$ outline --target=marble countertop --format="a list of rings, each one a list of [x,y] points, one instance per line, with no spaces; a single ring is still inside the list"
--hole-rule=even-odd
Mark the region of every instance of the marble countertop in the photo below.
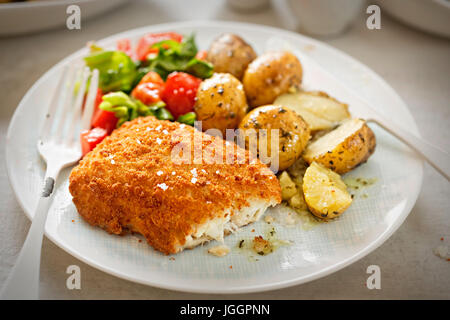
[[[305,284],[284,289],[260,293],[233,295],[208,295],[184,293],[149,287],[113,277],[81,262],[59,248],[48,239],[44,239],[42,252],[40,293],[41,299],[240,299],[450,299],[450,263],[434,255],[433,249],[440,245],[450,246],[450,184],[431,167],[426,164],[422,189],[415,206],[406,221],[390,239],[372,253],[355,263],[327,277]],[[247,14],[233,12],[221,1],[189,1],[189,10],[180,10],[183,1],[143,1],[136,1],[87,21],[83,21],[81,30],[70,31],[63,28],[42,33],[0,39],[0,86],[2,93],[0,112],[0,209],[0,285],[6,280],[26,236],[30,223],[17,202],[8,181],[4,159],[5,138],[8,125],[15,108],[24,94],[41,75],[58,61],[81,47],[89,40],[102,38],[121,31],[151,24],[200,19],[242,21],[284,27],[284,20],[277,10],[273,9]],[[422,136],[450,151],[450,41],[413,30],[392,20],[382,12],[382,30],[368,30],[365,26],[365,16],[361,15],[346,33],[338,37],[322,40],[358,59],[383,77],[400,95],[407,103],[417,123]],[[67,290],[66,285],[66,267],[73,264],[80,266],[83,280],[81,290]],[[381,267],[381,290],[367,290],[366,285],[366,268],[373,263]]]

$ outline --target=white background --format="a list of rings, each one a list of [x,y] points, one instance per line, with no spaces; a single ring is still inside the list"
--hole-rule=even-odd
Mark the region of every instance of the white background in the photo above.
[[[183,293],[148,287],[110,276],[79,261],[61,250],[48,240],[44,239],[41,269],[41,299],[152,299],[156,298],[175,299],[217,298],[296,299],[331,299],[450,298],[450,263],[433,255],[433,249],[439,245],[450,245],[450,184],[426,164],[422,191],[412,212],[397,232],[382,246],[358,262],[325,278],[302,285],[280,290],[254,294],[230,295],[207,295]],[[82,22],[82,30],[70,31],[64,28],[43,33],[11,38],[0,38],[0,86],[1,90],[0,109],[0,209],[0,284],[4,283],[26,236],[30,224],[18,204],[8,182],[4,158],[5,134],[11,117],[21,98],[35,81],[54,64],[92,39],[99,39],[121,31],[151,24],[199,19],[243,21],[280,27],[284,27],[284,20],[276,10],[272,9],[250,14],[241,14],[231,11],[223,1],[190,0],[188,6],[186,1],[136,1],[95,18]],[[335,38],[322,40],[360,60],[382,76],[400,95],[407,103],[417,123],[423,137],[450,150],[450,41],[410,29],[392,20],[382,12],[382,30],[368,30],[365,26],[366,14],[362,14],[345,34]],[[80,265],[82,275],[82,290],[66,290],[66,267],[72,264]],[[368,290],[365,285],[367,276],[366,267],[372,264],[379,265],[382,273],[381,290]]]

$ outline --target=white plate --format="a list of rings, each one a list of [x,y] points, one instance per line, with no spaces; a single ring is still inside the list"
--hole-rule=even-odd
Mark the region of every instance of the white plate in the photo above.
[[[122,237],[111,235],[82,221],[71,201],[67,178],[70,170],[66,170],[59,178],[54,203],[49,214],[46,226],[46,235],[59,246],[77,258],[101,270],[125,279],[158,287],[192,292],[227,293],[254,292],[285,287],[307,282],[334,272],[356,261],[382,244],[402,223],[414,205],[420,189],[424,164],[407,148],[386,133],[373,126],[379,144],[375,153],[368,162],[350,174],[356,177],[377,178],[377,183],[364,190],[368,198],[358,196],[348,211],[338,220],[317,226],[305,232],[299,224],[289,227],[275,223],[278,238],[293,241],[293,245],[281,247],[271,254],[254,261],[235,248],[227,257],[217,258],[207,254],[207,248],[216,245],[216,242],[174,255],[175,261],[155,251],[144,242],[139,242],[138,237],[130,235]],[[238,23],[208,21],[169,24],[146,27],[115,35],[98,42],[101,46],[114,47],[116,40],[126,37],[134,40],[148,32],[174,30],[185,34],[195,31],[199,48],[207,48],[213,38],[224,32],[232,32],[240,35],[252,44],[257,52],[262,53],[267,38],[274,37],[288,41],[291,46],[308,54],[346,85],[355,90],[378,107],[380,112],[399,122],[418,135],[417,128],[409,111],[397,94],[374,72],[350,57],[318,41],[290,32],[268,27]],[[38,129],[63,65],[75,61],[88,53],[83,48],[60,62],[39,79],[21,101],[12,119],[7,136],[6,157],[10,182],[24,211],[31,218],[40,192],[44,170],[44,166],[35,147]],[[250,238],[267,231],[268,225],[261,221],[225,238],[225,243],[234,248],[240,239]],[[308,74],[305,74],[305,84],[308,85]],[[339,99],[339,93],[330,93]]]
[[[88,18],[108,10],[117,6],[128,0],[42,0],[40,1],[5,3],[0,5],[0,35],[14,35],[30,33],[53,28],[65,25],[67,19],[69,15],[66,12],[66,8],[71,5],[76,5],[80,7],[81,12],[82,24]]]

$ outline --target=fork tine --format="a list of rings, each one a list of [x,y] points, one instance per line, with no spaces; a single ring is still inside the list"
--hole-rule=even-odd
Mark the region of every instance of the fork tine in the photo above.
[[[81,126],[81,130],[86,130],[90,129],[91,125],[91,120],[94,110],[94,106],[98,88],[98,84],[99,72],[96,68],[92,72],[90,83],[82,117]]]
[[[60,114],[55,135],[58,136],[58,142],[63,142],[65,123],[67,118],[67,114],[70,113],[72,105],[73,95],[75,88],[79,70],[73,66],[71,66],[69,71],[68,80],[63,91],[64,91],[65,95],[64,97],[64,101],[60,109]]]
[[[67,133],[66,141],[69,145],[73,143],[76,135],[77,128],[76,124],[80,122],[81,114],[81,110],[83,105],[86,87],[90,71],[88,67],[84,67],[82,71],[81,83],[76,96],[71,115],[72,115]]]
[[[47,140],[50,135],[52,127],[53,119],[54,118],[62,99],[63,94],[63,90],[61,90],[62,85],[66,83],[68,74],[68,65],[64,66],[64,67],[56,88],[46,114],[46,117],[40,131],[39,139],[42,141]]]

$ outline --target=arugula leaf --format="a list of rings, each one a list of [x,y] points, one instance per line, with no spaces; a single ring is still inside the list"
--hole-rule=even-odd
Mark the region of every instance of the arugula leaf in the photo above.
[[[183,44],[173,40],[163,40],[161,41],[156,43],[151,46],[151,48],[158,48],[160,53],[162,51],[165,55],[169,55],[173,54],[182,55],[181,53]]]
[[[213,67],[210,63],[195,58],[197,51],[194,35],[191,35],[184,38],[183,42],[180,43],[173,40],[165,40],[157,43],[152,46],[152,48],[158,48],[158,53],[155,57],[150,59],[148,68],[151,70],[157,72],[164,80],[172,72],[177,71],[181,71],[189,73],[200,78],[207,78],[211,76],[213,72]]]
[[[213,65],[205,61],[195,58],[191,60],[190,60],[186,66],[185,67],[184,71],[193,75],[199,78],[205,79],[211,77],[213,73]]]
[[[186,57],[191,57],[189,58],[195,57],[198,51],[197,47],[195,43],[195,36],[196,35],[192,34],[184,38],[182,44],[181,42],[180,55]]]

